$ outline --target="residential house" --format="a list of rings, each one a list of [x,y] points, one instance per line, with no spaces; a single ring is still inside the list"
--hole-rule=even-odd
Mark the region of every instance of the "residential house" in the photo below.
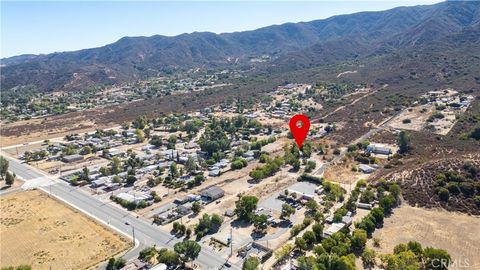
[[[225,193],[224,190],[216,186],[211,186],[201,191],[200,194],[202,197],[202,198],[207,200],[208,201],[213,201],[218,199],[224,196]]]

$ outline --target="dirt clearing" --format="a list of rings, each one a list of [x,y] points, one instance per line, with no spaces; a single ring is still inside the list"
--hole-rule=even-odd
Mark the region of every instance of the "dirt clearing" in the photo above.
[[[401,114],[396,117],[390,122],[390,126],[396,129],[414,130],[417,131],[422,130],[425,126],[426,122],[428,118],[431,114],[434,108],[434,106],[430,104],[425,104],[427,105],[422,105],[404,110]]]
[[[99,225],[91,219],[37,190],[20,192],[0,197],[0,236],[1,240],[0,247],[1,267],[24,264],[29,264],[34,269],[89,269],[112,256],[124,251],[130,246],[130,242],[125,238],[118,235]]]
[[[432,210],[414,207],[404,204],[399,208],[395,209],[393,215],[385,219],[384,227],[375,231],[373,237],[380,239],[380,248],[376,249],[380,254],[392,253],[395,246],[401,243],[405,243],[409,241],[418,241],[425,247],[430,246],[447,250],[451,256],[452,260],[458,264],[452,265],[449,269],[458,269],[468,261],[469,265],[469,269],[480,269],[480,236],[478,229],[480,226],[480,217],[473,216],[441,210]],[[371,247],[371,240],[369,244]]]

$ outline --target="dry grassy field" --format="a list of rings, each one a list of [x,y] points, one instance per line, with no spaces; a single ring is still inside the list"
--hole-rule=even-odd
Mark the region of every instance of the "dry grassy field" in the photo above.
[[[382,245],[377,251],[382,254],[388,253],[392,253],[394,246],[411,241],[419,241],[424,247],[430,246],[447,250],[457,265],[452,265],[449,269],[458,269],[468,261],[469,269],[480,269],[480,237],[479,231],[480,225],[480,218],[477,216],[470,216],[463,214],[441,210],[434,210],[412,207],[405,204],[395,210],[392,216],[385,219],[384,227],[375,231],[373,237],[380,239]],[[371,240],[369,244],[371,247]]]
[[[112,232],[80,213],[37,190],[33,190],[6,195],[0,199],[0,267],[12,265],[29,264],[35,269],[89,269],[112,256],[126,250],[130,244],[128,240]]]

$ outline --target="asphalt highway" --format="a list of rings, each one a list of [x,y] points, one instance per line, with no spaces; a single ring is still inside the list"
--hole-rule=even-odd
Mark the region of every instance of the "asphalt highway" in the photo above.
[[[83,190],[79,188],[70,186],[69,184],[63,181],[44,174],[29,165],[12,158],[6,157],[9,161],[9,169],[19,177],[26,181],[43,178],[50,179],[52,184],[44,185],[38,188],[59,199],[117,231],[131,238],[135,237],[135,246],[125,254],[123,256],[126,260],[138,257],[139,252],[144,248],[155,245],[158,247],[173,248],[174,244],[181,241],[169,233],[164,231],[156,225],[147,220],[142,217],[138,217],[131,212],[111,203],[102,201]],[[201,243],[202,248],[201,252],[195,263],[199,265],[202,269],[219,269],[226,268],[223,264],[228,260]],[[239,269],[237,266],[233,265],[228,269]]]

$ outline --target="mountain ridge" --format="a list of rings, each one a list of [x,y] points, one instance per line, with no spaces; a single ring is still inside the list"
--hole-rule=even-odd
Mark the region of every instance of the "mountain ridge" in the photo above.
[[[171,37],[160,35],[145,37],[124,37],[113,43],[100,47],[69,52],[65,52],[34,56],[18,56],[2,60],[2,71],[1,78],[2,88],[8,89],[21,85],[34,84],[40,91],[63,90],[74,90],[96,84],[111,84],[159,75],[170,69],[181,69],[205,65],[212,67],[223,67],[233,64],[227,59],[238,58],[243,64],[248,64],[248,58],[266,54],[274,57],[273,66],[284,65],[288,68],[301,68],[308,66],[369,56],[414,46],[427,46],[436,40],[466,29],[474,29],[480,25],[480,2],[443,2],[438,4],[409,7],[400,7],[378,12],[362,12],[351,14],[334,16],[326,19],[269,26],[249,31],[216,34],[211,32],[195,32]],[[445,44],[447,51],[450,44]]]

